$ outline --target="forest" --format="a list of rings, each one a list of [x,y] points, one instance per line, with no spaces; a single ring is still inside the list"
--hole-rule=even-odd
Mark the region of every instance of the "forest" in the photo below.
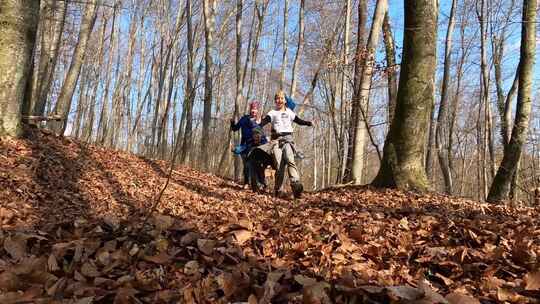
[[[540,69],[535,50],[540,41],[537,0],[328,0],[0,0],[0,303],[537,303],[540,299],[540,229],[540,102]],[[241,122],[245,117],[250,124],[249,139]],[[252,155],[268,155],[268,164]],[[236,152],[247,145],[249,152]]]

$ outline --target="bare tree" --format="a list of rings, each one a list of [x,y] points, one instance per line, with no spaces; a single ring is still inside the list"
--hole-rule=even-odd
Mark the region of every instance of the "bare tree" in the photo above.
[[[367,16],[367,0],[360,0],[358,3],[357,40],[356,49],[354,60],[353,90],[353,96],[357,96],[359,90],[360,80],[362,76],[364,56]],[[354,140],[352,139],[356,138],[356,133],[357,128],[361,128],[360,123],[359,99],[353,97],[351,107],[351,113],[350,122],[348,130],[348,137],[347,156],[343,181],[352,181],[352,167]]]
[[[55,121],[50,122],[50,128],[58,134],[63,134],[67,125],[68,117],[71,106],[73,96],[76,88],[82,65],[84,61],[86,54],[87,45],[95,23],[97,15],[99,0],[93,0],[95,1],[90,1],[85,5],[84,14],[82,18],[78,39],[72,58],[70,66],[56,104],[54,110],[54,114],[62,116],[63,120],[59,122]]]
[[[387,10],[387,0],[378,0],[376,5],[369,37],[366,48],[366,55],[364,63],[363,72],[362,76],[360,80],[359,88],[354,97],[360,101],[358,104],[360,113],[365,113],[367,106],[367,101],[369,97],[371,86],[374,63],[375,52],[382,28],[383,20]],[[352,179],[355,184],[360,184],[362,181],[362,174],[364,163],[364,159],[366,120],[365,114],[361,118],[365,124],[360,123],[356,124],[355,136],[353,146],[352,173]]]
[[[18,136],[22,135],[22,127],[21,123],[22,109],[28,80],[31,73],[30,69],[36,34],[39,17],[39,1],[27,0],[4,0],[0,2],[0,20],[2,20],[0,28],[0,76],[0,126],[0,137],[9,136]]]
[[[215,24],[215,6],[216,2],[213,0],[203,0],[203,8],[205,25],[204,29],[205,33],[205,87],[204,103],[203,126],[201,145],[202,155],[201,159],[202,167],[207,171],[209,167],[209,142],[212,105],[212,101],[213,79],[212,75],[213,61],[212,55],[213,49],[213,35]]]
[[[395,115],[385,142],[383,159],[378,174],[372,183],[376,186],[385,187],[394,187],[422,191],[427,190],[429,186],[423,162],[423,152],[428,124],[428,118],[434,96],[434,81],[436,61],[437,21],[438,6],[436,1],[423,0],[412,2],[408,0],[405,4],[405,22],[404,45]]]
[[[298,25],[299,29],[298,36],[298,43],[292,70],[292,78],[290,92],[289,97],[294,98],[296,92],[297,82],[297,71],[300,58],[304,45],[304,30],[305,26],[304,24],[304,20],[305,0],[300,0],[300,4],[298,20]]]
[[[280,79],[279,86],[282,91],[284,88],[284,82],[285,72],[287,65],[287,61],[288,39],[288,31],[287,27],[288,23],[288,0],[284,0],[283,17],[283,29],[282,33],[283,37],[282,47],[283,49],[281,66],[280,75]]]
[[[445,186],[445,191],[448,195],[452,193],[452,178],[450,170],[447,152],[448,152],[447,145],[442,141],[446,141],[447,137],[447,128],[448,95],[451,64],[452,44],[452,38],[455,20],[455,13],[457,2],[457,0],[453,0],[450,13],[446,35],[443,78],[441,88],[441,98],[438,111],[436,132],[435,137],[439,163],[443,174]]]
[[[532,86],[533,74],[536,46],[536,22],[537,0],[523,0],[523,11],[519,69],[519,81],[516,112],[512,132],[509,143],[504,148],[504,152],[503,159],[491,186],[487,200],[491,202],[498,202],[507,199],[510,191],[510,187],[514,173],[521,155],[523,146],[525,142],[527,133],[532,104]]]

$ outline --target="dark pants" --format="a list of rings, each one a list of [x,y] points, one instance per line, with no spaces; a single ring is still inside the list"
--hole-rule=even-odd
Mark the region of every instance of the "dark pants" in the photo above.
[[[250,170],[248,164],[248,157],[247,153],[243,153],[239,156],[241,156],[243,167],[243,183],[244,185],[249,184],[250,178]]]
[[[253,191],[257,191],[262,188],[266,188],[265,170],[268,166],[272,166],[273,161],[271,156],[262,146],[258,146],[251,150],[247,159],[247,165],[249,169],[250,180],[250,184]]]

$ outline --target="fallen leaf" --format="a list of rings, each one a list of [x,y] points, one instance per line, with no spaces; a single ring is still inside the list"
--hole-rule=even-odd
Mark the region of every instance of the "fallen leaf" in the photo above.
[[[187,275],[194,275],[199,273],[199,264],[197,261],[193,260],[186,263],[184,267],[184,273]]]
[[[451,293],[446,296],[446,300],[451,304],[480,304],[480,302],[476,299],[470,296],[459,293],[455,292]]]
[[[81,268],[81,272],[84,276],[89,277],[96,277],[100,276],[100,272],[97,270],[96,266],[89,262],[85,262],[82,266]]]
[[[200,251],[206,255],[211,255],[214,249],[216,242],[217,241],[206,239],[198,239],[197,241],[197,245]]]
[[[20,234],[14,234],[16,235],[8,236],[4,241],[4,248],[7,253],[14,259],[16,260],[20,260],[24,257],[26,256],[27,244],[27,239],[24,235]]]
[[[162,252],[155,256],[150,256],[146,255],[142,258],[146,261],[148,261],[157,264],[166,264],[171,261],[172,257],[167,254],[168,253]]]
[[[524,280],[526,284],[525,289],[528,290],[540,290],[540,271],[535,271],[537,272],[531,272],[526,275]]]
[[[253,237],[253,233],[251,231],[247,230],[233,230],[232,233],[237,243],[241,246],[247,241],[251,239]]]

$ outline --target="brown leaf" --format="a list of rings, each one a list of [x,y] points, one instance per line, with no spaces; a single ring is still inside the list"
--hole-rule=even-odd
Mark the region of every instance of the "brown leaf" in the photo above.
[[[191,245],[192,244],[202,236],[198,233],[194,232],[189,232],[181,238],[180,243],[183,246]]]
[[[271,303],[271,302],[274,297],[278,292],[281,286],[278,282],[283,275],[283,272],[281,272],[275,271],[268,274],[267,279],[264,285],[264,293],[262,297],[259,302],[259,304],[266,304]]]
[[[168,253],[162,252],[155,256],[150,256],[146,255],[142,258],[146,261],[148,261],[157,264],[163,264],[163,265],[168,263],[171,261],[172,257],[167,254]]]
[[[248,297],[248,304],[258,304],[258,301],[256,296],[252,294]]]
[[[237,289],[237,285],[231,273],[224,272],[217,277],[217,281],[221,289],[224,293],[226,297],[229,297],[233,295]]]
[[[480,304],[480,302],[476,299],[470,296],[455,292],[451,293],[446,296],[446,300],[451,304]]]
[[[84,276],[89,277],[97,277],[101,275],[96,266],[90,262],[86,262],[82,265],[81,270],[81,272]]]
[[[420,290],[416,288],[409,286],[404,285],[402,286],[398,286],[388,287],[387,290],[389,291],[389,295],[394,299],[399,300],[406,300],[410,301],[419,299],[423,297],[424,293]]]
[[[313,285],[317,283],[317,280],[312,278],[307,277],[303,275],[295,275],[294,278],[295,281],[304,287],[307,287]]]
[[[519,300],[520,296],[520,295],[513,291],[505,288],[498,288],[497,291],[497,298],[499,301],[503,301],[516,302]]]
[[[232,231],[234,238],[239,245],[242,245],[247,241],[253,237],[253,233],[251,231],[241,229],[243,230],[236,230]]]
[[[159,214],[155,214],[154,216],[153,214],[153,224],[155,225],[157,229],[162,231],[165,230],[166,230],[174,224],[174,218],[171,217],[166,215]]]
[[[524,280],[526,285],[525,288],[527,290],[540,290],[540,271],[535,271],[537,272],[531,272],[526,275]]]
[[[194,260],[187,262],[184,267],[184,273],[187,275],[194,275],[199,273],[199,269],[200,267],[198,262]]]
[[[133,296],[139,293],[136,289],[130,288],[119,288],[116,293],[113,303],[114,304],[130,304],[135,302]]]
[[[17,234],[10,236],[8,236],[4,241],[4,248],[7,253],[15,260],[19,260],[26,256],[27,244],[27,238],[22,234]]]
[[[214,249],[216,242],[217,241],[206,239],[198,239],[197,241],[197,245],[200,251],[206,255],[211,255]]]
[[[65,278],[60,278],[50,287],[47,290],[47,294],[52,297],[59,293],[60,293],[66,288],[67,284],[67,279]]]
[[[320,282],[313,285],[308,286],[303,288],[303,304],[329,304],[333,303],[328,295],[326,289],[328,289],[330,285]]]
[[[22,288],[24,282],[20,280],[17,275],[10,271],[5,271],[1,273],[0,274],[0,291],[16,291]]]
[[[85,297],[80,299],[75,302],[75,304],[92,304],[94,301],[94,296],[89,296],[91,297]]]
[[[54,255],[52,254],[50,254],[48,260],[47,264],[48,266],[48,270],[51,272],[55,272],[61,269],[59,267],[56,259]]]

